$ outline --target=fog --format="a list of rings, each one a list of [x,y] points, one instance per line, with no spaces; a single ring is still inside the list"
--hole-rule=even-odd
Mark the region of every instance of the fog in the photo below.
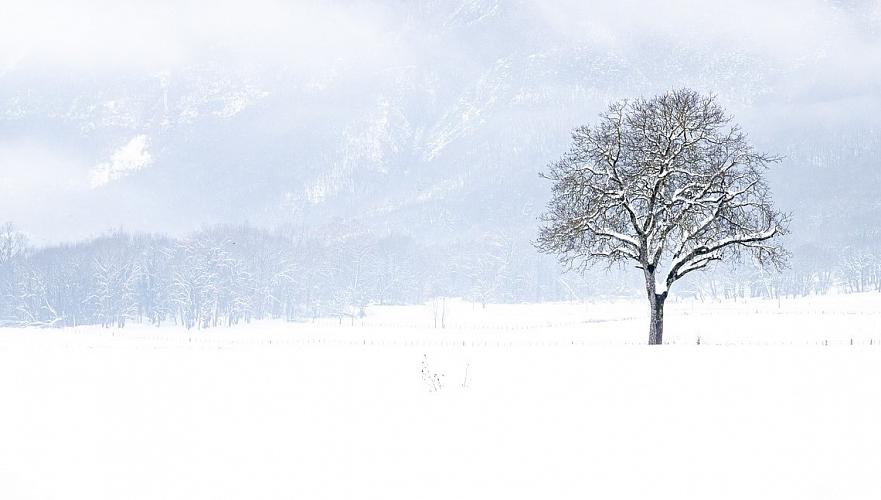
[[[360,240],[389,254],[444,255],[457,252],[475,270],[483,255],[501,255],[535,275],[550,264],[532,248],[540,213],[550,197],[550,186],[536,175],[566,150],[573,128],[593,123],[610,102],[688,87],[714,95],[761,150],[785,158],[767,174],[778,205],[793,217],[788,246],[794,251],[793,268],[808,264],[841,271],[848,257],[877,253],[881,95],[881,1],[677,2],[480,1],[258,2],[7,2],[0,20],[0,221],[11,221],[36,248],[148,232],[184,240],[234,227],[240,236],[255,228],[286,239],[332,247]],[[571,282],[546,289],[536,284],[524,297],[517,278],[480,300],[525,300],[579,295]],[[460,283],[442,293],[475,294],[474,286]],[[456,265],[432,260],[439,277]],[[404,301],[433,296],[425,290],[398,298]]]
[[[683,85],[715,93],[762,147],[792,157],[774,180],[784,202],[796,207],[802,194],[787,187],[786,178],[799,175],[798,138],[815,136],[821,147],[837,147],[830,137],[877,131],[881,66],[880,2],[675,2],[667,4],[636,2],[270,2],[107,2],[19,2],[8,5],[0,23],[0,127],[0,213],[41,242],[70,241],[116,229],[182,232],[217,222],[286,223],[301,211],[300,205],[328,205],[320,209],[348,219],[390,204],[416,210],[423,190],[446,191],[443,170],[500,173],[532,183],[534,174],[563,150],[569,130],[592,119],[610,100],[652,94]],[[545,192],[511,194],[540,204]],[[481,190],[466,180],[455,192]],[[387,223],[381,214],[365,224]],[[368,170],[380,175],[354,181]],[[127,149],[138,161],[122,160]]]

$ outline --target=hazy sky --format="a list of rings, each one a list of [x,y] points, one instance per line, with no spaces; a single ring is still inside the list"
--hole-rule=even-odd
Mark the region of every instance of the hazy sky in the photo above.
[[[670,39],[686,44],[707,44],[753,52],[788,63],[797,58],[806,63],[832,56],[858,59],[877,70],[878,43],[881,3],[869,0],[780,0],[773,2],[754,0],[735,2],[696,0],[656,2],[641,0],[592,1],[566,0],[509,2],[488,0],[402,2],[328,1],[154,1],[150,2],[29,0],[25,2],[4,2],[4,14],[0,20],[0,58],[4,71],[32,71],[38,68],[61,68],[90,73],[129,71],[156,71],[211,59],[254,60],[260,63],[312,66],[326,63],[328,58],[358,56],[378,65],[399,62],[397,41],[402,30],[422,21],[414,19],[414,12],[439,13],[431,22],[440,29],[459,16],[474,21],[513,11],[529,12],[533,24],[545,25],[573,43],[598,45],[612,50],[625,50],[651,39]]]
[[[600,100],[688,84],[713,92],[757,130],[797,128],[807,121],[877,126],[881,102],[881,1],[635,1],[584,2],[579,0],[374,2],[187,1],[5,1],[0,23],[0,217],[14,221],[39,240],[74,239],[122,225],[134,229],[181,231],[238,214],[243,219],[258,219],[302,193],[325,189],[330,177],[351,171],[339,166],[338,155],[351,153],[353,140],[380,162],[400,161],[405,152],[474,135],[504,111],[498,102],[517,103],[527,91],[513,88],[529,77],[528,92],[571,96],[585,87],[594,91],[583,110],[597,111]],[[541,59],[579,48],[600,73],[595,81],[575,82],[559,59],[542,65]],[[215,144],[230,144],[242,131],[260,130],[266,144],[242,139],[236,167],[217,167]],[[353,139],[344,132],[350,126],[364,115],[383,130]],[[525,70],[513,70],[483,98],[494,68],[520,64]],[[248,175],[261,181],[245,191],[237,190]],[[326,126],[321,147],[309,134]],[[266,198],[264,205],[235,208],[256,198]],[[570,120],[563,102],[556,99],[561,118]],[[332,146],[335,127],[346,146]],[[231,185],[201,179],[229,176]],[[293,163],[309,175],[289,174]],[[405,119],[382,113],[382,109],[397,110]],[[218,199],[227,199],[226,208],[217,210]]]

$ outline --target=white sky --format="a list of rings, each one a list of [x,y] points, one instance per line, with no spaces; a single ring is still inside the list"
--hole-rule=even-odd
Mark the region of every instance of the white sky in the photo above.
[[[144,2],[103,0],[59,1],[36,0],[16,1],[4,0],[4,15],[0,17],[0,59],[7,68],[21,64],[44,64],[88,70],[153,69],[200,60],[207,51],[227,51],[243,57],[257,57],[266,61],[302,62],[329,54],[366,53],[383,46],[390,34],[408,20],[404,3],[352,1],[211,1],[159,0]],[[627,0],[584,2],[577,0],[535,0],[519,3],[522,9],[532,9],[559,32],[575,41],[622,46],[641,38],[658,37],[732,45],[788,58],[847,48],[850,56],[860,56],[872,51],[877,55],[881,4],[877,1],[778,0],[773,2],[750,0],[738,2],[697,0],[662,2]]]
[[[64,1],[29,0],[11,3],[5,0],[4,14],[0,19],[0,59],[6,67],[49,66],[96,72],[127,70],[155,71],[173,66],[201,61],[212,51],[243,58],[259,58],[266,62],[306,63],[328,53],[366,49],[376,44],[389,27],[380,10],[350,5],[344,6],[322,1],[174,1],[162,0],[142,2],[104,0]]]

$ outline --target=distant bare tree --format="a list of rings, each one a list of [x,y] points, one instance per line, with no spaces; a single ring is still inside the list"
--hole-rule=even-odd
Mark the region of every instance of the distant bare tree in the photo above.
[[[353,325],[356,317],[364,317],[369,298],[368,294],[369,288],[367,281],[375,264],[376,256],[371,246],[363,242],[351,242],[350,245],[343,246],[337,256],[337,262],[334,270],[336,274],[340,284],[336,289],[332,299],[333,308],[340,321],[346,316]]]
[[[28,244],[26,236],[15,228],[11,222],[7,222],[0,225],[0,324],[5,324],[16,315],[16,310],[13,305],[16,301],[16,294],[17,274],[20,266],[18,262],[25,255],[28,248]]]
[[[486,308],[488,302],[498,299],[501,290],[505,289],[507,283],[517,281],[511,277],[515,256],[514,240],[499,233],[485,234],[485,244],[474,250],[468,257],[463,270],[470,282],[470,289],[467,296],[481,304],[482,308]]]
[[[105,257],[94,260],[94,292],[87,300],[92,303],[102,326],[123,328],[127,320],[135,316],[137,309],[137,302],[135,292],[135,280],[138,273],[137,267],[129,262]]]
[[[599,260],[611,263],[632,261],[643,273],[651,311],[649,344],[662,344],[664,304],[673,282],[716,261],[748,253],[761,265],[781,266],[787,253],[771,241],[787,232],[788,216],[773,209],[770,191],[762,172],[779,158],[755,152],[738,126],[734,125],[713,96],[705,96],[686,88],[652,98],[613,103],[595,127],[585,126],[574,130],[572,148],[559,161],[552,163],[542,176],[553,181],[553,196],[543,217],[537,245],[541,251],[556,254],[564,264],[581,270]]]
[[[0,227],[0,265],[4,265],[10,262],[14,259],[24,254],[28,246],[28,241],[26,236],[15,228],[14,224],[10,222],[5,222]]]
[[[877,282],[878,268],[878,260],[873,252],[866,248],[851,248],[842,249],[838,265],[840,275],[846,290],[850,292],[861,292],[872,289]]]

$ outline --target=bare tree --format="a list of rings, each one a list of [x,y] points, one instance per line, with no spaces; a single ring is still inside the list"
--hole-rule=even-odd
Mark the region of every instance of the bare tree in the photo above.
[[[9,263],[26,252],[28,245],[28,240],[26,236],[15,228],[14,224],[10,222],[5,222],[0,227],[0,265],[5,265]]]
[[[723,259],[749,254],[761,265],[781,266],[787,253],[771,241],[787,232],[788,216],[775,210],[762,172],[779,158],[755,152],[741,129],[730,120],[713,96],[705,96],[686,88],[648,99],[612,103],[596,126],[575,129],[571,148],[559,161],[553,162],[542,176],[553,181],[553,196],[543,217],[537,245],[541,251],[556,254],[565,265],[582,270],[599,260],[611,263],[633,262],[643,273],[651,311],[649,344],[662,344],[664,304],[672,284],[682,277]]]
[[[139,272],[136,265],[121,259],[116,259],[106,256],[94,260],[94,280],[93,293],[87,300],[92,303],[101,325],[106,328],[114,326],[124,328],[127,319],[134,317],[137,311],[137,298],[135,292],[136,278]]]
[[[19,261],[27,253],[28,245],[26,236],[15,228],[11,222],[0,224],[0,324],[4,324],[16,314],[13,305],[15,301],[17,277],[21,266]]]

